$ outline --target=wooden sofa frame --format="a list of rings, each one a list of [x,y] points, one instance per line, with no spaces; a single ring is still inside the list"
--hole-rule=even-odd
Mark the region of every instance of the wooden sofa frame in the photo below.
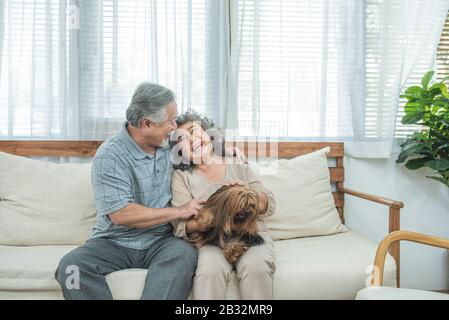
[[[282,158],[290,158],[309,153],[330,146],[331,150],[328,154],[328,158],[335,158],[335,166],[329,166],[331,183],[336,185],[333,193],[334,201],[342,222],[344,223],[344,194],[357,197],[384,205],[389,208],[389,233],[400,229],[400,209],[405,206],[402,202],[393,200],[348,189],[344,187],[344,166],[343,162],[344,152],[344,142],[276,142],[277,146],[277,157]],[[59,140],[0,140],[0,151],[22,156],[36,156],[93,157],[97,149],[103,141],[81,141]],[[246,155],[268,155],[271,148],[270,142],[266,142],[237,141],[233,142],[227,142],[228,145],[233,145],[242,149]],[[400,247],[399,242],[395,242],[389,247],[389,251],[395,260],[396,264],[396,271],[397,287],[400,287]]]
[[[412,242],[445,249],[449,250],[449,239],[424,234],[415,232],[402,230],[398,230],[390,233],[381,241],[377,249],[374,264],[374,269],[371,275],[371,286],[383,286],[383,281],[385,262],[387,253],[390,248],[401,241],[408,241]]]

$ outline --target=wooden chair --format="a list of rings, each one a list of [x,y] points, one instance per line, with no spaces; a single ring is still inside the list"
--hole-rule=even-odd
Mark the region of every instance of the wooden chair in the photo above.
[[[383,205],[387,206],[389,210],[389,227],[388,232],[392,232],[400,229],[400,209],[405,206],[402,202],[393,200],[386,198],[352,190],[344,187],[344,143],[340,142],[276,142],[276,146],[271,142],[262,142],[235,141],[233,142],[227,142],[227,146],[237,146],[247,155],[259,157],[266,156],[272,156],[273,146],[278,158],[291,158],[302,155],[330,146],[331,150],[327,157],[335,159],[335,166],[329,166],[331,183],[335,185],[335,190],[333,193],[334,201],[342,222],[344,223],[344,194],[357,197]],[[93,157],[102,141],[37,140],[36,140],[0,140],[0,151],[22,156],[36,156]],[[397,285],[399,288],[400,282],[400,249],[399,242],[394,242],[389,248],[390,253],[396,261],[396,273]]]
[[[421,290],[401,289],[382,287],[385,261],[387,253],[390,247],[402,241],[409,241],[426,245],[447,249],[449,250],[449,239],[408,231],[401,231],[390,232],[380,243],[377,250],[374,263],[374,268],[371,277],[371,288],[366,288],[360,291],[357,296],[357,299],[363,300],[380,299],[384,300],[395,299],[440,299],[449,300],[449,294],[446,294]]]

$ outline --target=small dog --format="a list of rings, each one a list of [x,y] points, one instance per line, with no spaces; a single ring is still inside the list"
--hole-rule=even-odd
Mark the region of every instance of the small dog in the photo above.
[[[263,244],[264,242],[263,238],[258,235],[257,225],[258,211],[258,197],[257,193],[244,186],[223,186],[210,196],[199,213],[195,218],[201,227],[200,231],[191,233],[190,240],[195,246],[199,248],[207,244],[211,244],[219,246],[223,251],[224,256],[228,262],[233,263],[252,246]]]

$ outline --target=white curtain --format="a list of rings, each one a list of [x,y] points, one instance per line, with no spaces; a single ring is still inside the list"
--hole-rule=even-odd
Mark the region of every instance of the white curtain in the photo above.
[[[180,112],[192,108],[209,115],[225,128],[238,129],[238,135],[269,136],[283,139],[345,141],[348,154],[359,157],[389,157],[394,136],[400,91],[413,80],[410,75],[424,72],[433,67],[435,51],[449,5],[449,0],[284,0],[280,1],[266,0],[60,0],[0,0],[0,138],[87,139],[105,139],[117,130],[123,121],[125,111],[135,87],[140,81],[154,81],[173,89],[177,95]]]
[[[232,12],[236,16],[237,26],[233,35],[232,55],[238,57],[237,77],[238,103],[238,122],[243,135],[277,136],[281,138],[298,137],[305,139],[332,139],[353,136],[353,132],[359,129],[352,121],[353,115],[353,105],[363,109],[364,63],[364,39],[363,35],[364,15],[364,2],[357,0],[330,1],[322,0],[299,1],[291,0],[277,1],[261,0],[239,0],[233,2]]]
[[[4,33],[4,29],[5,31],[4,24],[4,1],[2,0],[0,1],[0,82],[1,80],[2,79],[1,75],[2,67],[2,57],[3,51]],[[1,82],[0,83],[0,87],[1,86]]]
[[[275,136],[280,139],[323,140],[345,141],[347,154],[357,157],[390,157],[394,136],[399,95],[412,71],[428,70],[433,67],[435,52],[449,6],[449,0],[378,0],[371,1],[349,0],[304,0],[300,1],[238,0],[231,2],[235,28],[232,37],[232,61],[237,64],[234,80],[237,91],[236,121],[242,135]]]
[[[105,139],[116,131],[124,120],[125,111],[135,88],[141,81],[153,81],[169,87],[176,93],[180,112],[190,108],[205,112],[220,121],[226,111],[225,101],[228,33],[227,2],[211,0],[103,0],[63,0],[59,1],[37,0],[1,0],[0,8],[4,8],[4,25],[1,30],[6,35],[0,45],[4,47],[0,68],[0,134],[2,138],[91,139]]]
[[[365,131],[361,138],[356,137],[352,143],[347,144],[349,154],[360,157],[390,157],[394,143],[393,139],[398,126],[403,126],[400,122],[401,117],[397,117],[398,112],[399,96],[409,85],[420,85],[420,79],[429,70],[435,68],[436,51],[449,8],[449,0],[378,0],[370,3],[367,8],[365,61],[366,69],[366,90],[364,111]]]

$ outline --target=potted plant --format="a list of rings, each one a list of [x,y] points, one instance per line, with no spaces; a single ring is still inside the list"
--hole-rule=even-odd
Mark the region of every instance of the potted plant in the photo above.
[[[434,175],[427,177],[438,181],[449,187],[449,96],[448,89],[445,83],[447,77],[441,81],[430,84],[434,75],[434,71],[429,71],[423,77],[421,81],[421,86],[412,86],[406,89],[404,93],[401,97],[408,99],[405,108],[405,114],[401,122],[404,124],[417,124],[422,126],[422,130],[414,133],[407,138],[405,142],[401,144],[401,151],[395,163],[401,163],[405,162],[405,166],[411,170],[416,170],[420,168],[427,167],[434,171]]]

